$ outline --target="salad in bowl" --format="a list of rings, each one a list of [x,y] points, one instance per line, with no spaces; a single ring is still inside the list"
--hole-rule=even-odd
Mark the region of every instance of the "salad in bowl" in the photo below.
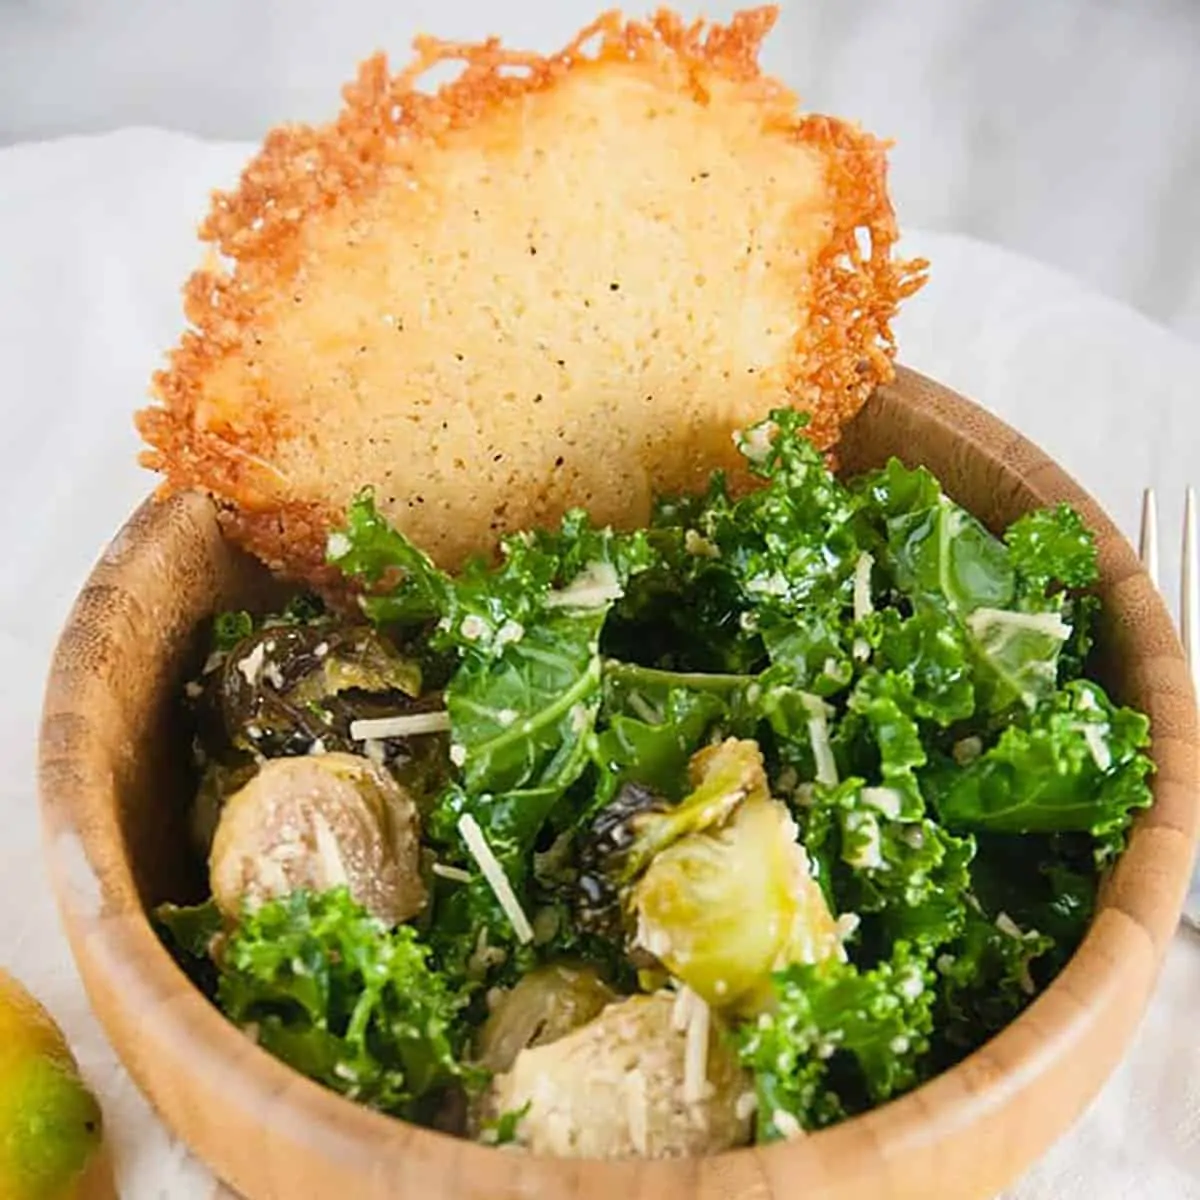
[[[1013,1019],[1055,977],[1088,929],[1100,876],[1121,852],[1132,815],[1150,803],[1147,718],[1112,701],[1093,672],[1096,547],[1078,513],[1064,505],[1030,512],[996,535],[953,501],[928,471],[891,462],[843,481],[805,436],[805,415],[779,408],[736,439],[755,486],[734,491],[719,471],[701,493],[658,497],[646,527],[620,532],[572,509],[557,526],[506,535],[499,555],[444,573],[362,493],[327,541],[327,563],[360,590],[325,600],[301,592],[280,612],[218,614],[203,667],[185,686],[197,777],[190,829],[208,865],[211,897],[200,905],[163,904],[155,915],[164,940],[228,1018],[295,1069],[362,1104],[481,1141],[567,1157],[682,1156],[795,1137],[872,1108],[952,1066]]]

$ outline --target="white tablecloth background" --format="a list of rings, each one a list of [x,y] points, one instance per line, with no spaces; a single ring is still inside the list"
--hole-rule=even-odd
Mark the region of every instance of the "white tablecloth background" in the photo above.
[[[213,1180],[160,1126],[118,1063],[92,1017],[62,937],[41,863],[34,779],[36,729],[44,675],[58,628],[99,549],[152,484],[134,463],[138,446],[129,415],[143,400],[149,375],[180,330],[179,286],[199,256],[193,233],[211,187],[231,183],[250,146],[204,142],[149,129],[0,150],[0,411],[5,447],[0,483],[0,963],[32,986],[65,1027],[105,1107],[121,1195],[128,1200],[208,1200]],[[1174,595],[1179,514],[1185,481],[1200,482],[1195,456],[1200,447],[1200,351],[1113,301],[1090,294],[1063,275],[988,245],[953,236],[913,232],[906,248],[934,261],[933,282],[908,307],[899,327],[902,361],[974,397],[1038,442],[1097,496],[1128,535],[1135,532],[1141,487],[1153,483],[1160,492],[1166,585]],[[1079,1125],[1009,1195],[1009,1200],[1200,1200],[1200,937],[1181,931],[1172,947],[1156,998],[1133,1050]]]

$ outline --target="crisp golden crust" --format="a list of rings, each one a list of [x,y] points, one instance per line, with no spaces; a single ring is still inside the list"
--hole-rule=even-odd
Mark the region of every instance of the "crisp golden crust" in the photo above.
[[[216,497],[231,536],[285,572],[320,579],[325,532],[360,486],[372,484],[390,518],[450,567],[506,529],[553,519],[573,502],[588,505],[601,520],[644,520],[651,490],[695,486],[713,466],[736,466],[728,433],[780,402],[811,409],[813,440],[826,449],[878,382],[892,378],[890,322],[899,301],[921,286],[925,264],[892,259],[897,230],[886,190],[885,144],[834,118],[797,114],[793,95],[757,68],[758,49],[776,14],[766,7],[738,14],[728,26],[688,25],[667,11],[642,24],[608,12],[553,56],[418,38],[414,62],[394,77],[380,55],[364,63],[332,125],[275,129],[232,193],[217,193],[201,234],[223,257],[195,273],[184,290],[188,331],[155,381],[156,404],[137,415],[148,466],[164,473],[168,489],[201,488]],[[464,64],[458,78],[429,94],[418,89],[424,72],[449,59]]]

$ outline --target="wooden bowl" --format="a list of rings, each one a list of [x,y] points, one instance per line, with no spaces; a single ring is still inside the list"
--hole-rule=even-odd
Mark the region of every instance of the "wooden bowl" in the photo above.
[[[169,1126],[228,1183],[251,1200],[410,1197],[423,1200],[610,1199],[865,1200],[990,1197],[1020,1174],[1075,1120],[1120,1059],[1143,1011],[1180,912],[1197,825],[1199,795],[1195,696],[1171,619],[1132,551],[1096,504],[1034,446],[971,403],[903,369],[894,385],[880,390],[848,431],[842,458],[851,471],[878,465],[889,453],[932,469],[952,496],[995,529],[1034,505],[1068,500],[1098,533],[1106,622],[1102,635],[1109,686],[1152,719],[1155,803],[1139,819],[1083,944],[1058,979],[1013,1024],[956,1068],[875,1111],[795,1142],[682,1161],[562,1161],[498,1151],[427,1131],[358,1107],[296,1074],[252,1044],[192,987],[154,936],[147,908],[202,886],[184,837],[184,739],[174,699],[195,653],[195,626],[215,609],[263,600],[270,586],[260,569],[222,540],[210,502],[192,494],[143,505],[108,548],[76,603],[54,658],[46,700],[39,762],[46,850],[69,938],[91,1001],[124,1063]]]

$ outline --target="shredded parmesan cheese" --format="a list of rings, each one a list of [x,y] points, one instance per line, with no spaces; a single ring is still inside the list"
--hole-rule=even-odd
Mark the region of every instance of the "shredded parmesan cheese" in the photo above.
[[[995,920],[995,924],[998,930],[1006,935],[1015,939],[1022,939],[1024,935],[1020,928],[1012,918],[1005,912],[1000,912]]]
[[[835,922],[835,932],[840,941],[845,941],[855,933],[861,924],[861,918],[857,913],[847,912],[840,915]]]
[[[687,553],[695,556],[713,558],[720,558],[720,552],[718,547],[694,529],[688,528],[685,533],[684,548]]]
[[[569,608],[584,609],[599,608],[622,597],[623,591],[614,567],[608,562],[595,562],[586,567],[569,585],[561,590],[548,593],[544,601],[546,608]]]
[[[458,829],[468,851],[476,861],[498,902],[508,918],[519,941],[525,945],[533,940],[533,929],[517,898],[501,865],[489,846],[478,823],[472,815],[468,813],[459,818]]]
[[[828,733],[826,705],[819,697],[805,695],[805,704],[809,714],[807,725],[816,768],[816,780],[827,785],[836,785],[838,781],[838,773]]]
[[[768,421],[763,421],[743,431],[739,429],[732,434],[734,444],[743,455],[752,462],[762,462],[769,456],[776,430],[774,424]]]
[[[501,649],[506,645],[520,641],[525,633],[524,627],[520,622],[509,619],[498,629],[494,642],[496,649]]]
[[[676,992],[671,1018],[672,1028],[677,1032],[683,1032],[688,1026],[690,1020],[691,1002],[693,994],[688,987],[681,985]]]
[[[332,828],[323,813],[318,811],[313,814],[312,823],[316,852],[324,870],[325,887],[334,888],[349,885],[349,879],[339,844]]]
[[[707,1064],[710,1018],[708,1005],[698,996],[692,993],[689,1009],[686,1036],[684,1075],[682,1095],[685,1104],[694,1104],[705,1100],[707,1092]]]
[[[972,735],[961,739],[955,742],[952,748],[952,756],[958,765],[965,766],[980,756],[983,750],[982,740],[977,736]]]
[[[462,883],[471,883],[472,875],[464,869],[446,864],[434,863],[431,868],[433,875],[449,880]]]
[[[622,1081],[622,1088],[628,1120],[630,1139],[636,1152],[643,1156],[647,1153],[649,1120],[646,1079],[641,1069],[634,1068],[626,1073]]]
[[[243,676],[248,684],[252,686],[256,683],[263,666],[265,653],[264,643],[258,642],[252,651],[238,662],[237,669]]]
[[[855,567],[853,602],[853,616],[855,622],[860,622],[867,615],[874,611],[870,589],[870,573],[875,560],[869,552],[861,552]]]
[[[903,798],[899,790],[895,788],[883,786],[884,787],[863,787],[861,791],[861,797],[864,804],[874,809],[890,820],[898,820],[900,816]]]
[[[781,1136],[786,1139],[792,1139],[803,1135],[804,1131],[795,1116],[788,1112],[778,1109],[773,1111],[771,1119],[772,1123]]]
[[[1112,764],[1112,758],[1111,751],[1100,726],[1096,724],[1089,723],[1081,726],[1081,732],[1087,744],[1090,753],[1099,771],[1107,772]]]
[[[357,741],[395,737],[403,737],[445,732],[450,730],[450,717],[448,712],[443,710],[390,717],[359,719],[351,722],[350,737]]]
[[[484,620],[475,614],[469,614],[463,618],[460,628],[461,635],[467,640],[475,641],[485,636],[489,631],[488,626]]]

